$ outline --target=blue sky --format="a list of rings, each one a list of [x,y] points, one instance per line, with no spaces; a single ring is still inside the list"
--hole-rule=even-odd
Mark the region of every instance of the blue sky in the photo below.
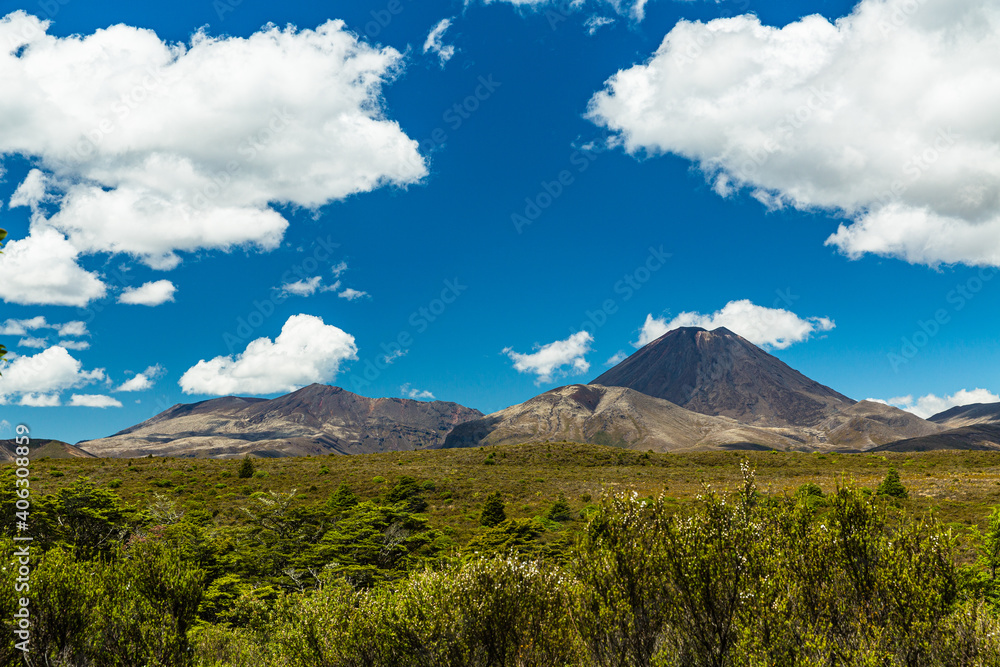
[[[76,441],[108,435],[171,406],[231,393],[274,396],[316,380],[372,396],[436,397],[492,412],[561,384],[589,381],[645,340],[678,325],[729,326],[807,375],[854,398],[880,398],[927,415],[957,403],[999,399],[997,329],[1000,300],[1000,179],[995,50],[1000,40],[1000,9],[995,2],[943,3],[800,2],[493,3],[398,0],[344,3],[178,2],[167,4],[55,1],[9,5],[0,27],[0,78],[13,93],[0,103],[0,225],[10,233],[0,264],[0,340],[11,350],[0,379],[0,430],[25,422],[36,436]]]

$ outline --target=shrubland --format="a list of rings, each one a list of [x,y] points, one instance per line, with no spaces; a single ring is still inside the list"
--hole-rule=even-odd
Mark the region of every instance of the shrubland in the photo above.
[[[364,665],[600,665],[1000,665],[1000,508],[1000,455],[982,452],[870,455],[737,452],[654,454],[572,443],[533,443],[496,448],[296,459],[256,459],[251,462],[188,459],[46,460],[32,462],[31,650],[26,659],[33,665],[359,666]],[[0,469],[0,534],[5,554],[13,554],[16,510],[12,469]],[[16,569],[6,562],[0,617],[11,637]],[[23,657],[11,644],[0,649],[1,664],[14,664]]]

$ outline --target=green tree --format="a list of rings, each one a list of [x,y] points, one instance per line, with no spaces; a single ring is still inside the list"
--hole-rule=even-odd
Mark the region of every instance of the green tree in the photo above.
[[[251,457],[248,455],[244,457],[238,472],[238,478],[245,479],[252,478],[255,472],[255,468]]]
[[[560,522],[565,521],[571,518],[572,512],[570,507],[564,494],[560,493],[555,501],[546,514],[546,518],[552,521]]]
[[[897,498],[908,498],[908,493],[904,485],[901,483],[899,474],[894,467],[890,467],[886,476],[876,489],[876,495]]]
[[[505,505],[499,492],[491,492],[486,499],[480,517],[480,524],[487,527],[492,527],[497,526],[506,520]]]

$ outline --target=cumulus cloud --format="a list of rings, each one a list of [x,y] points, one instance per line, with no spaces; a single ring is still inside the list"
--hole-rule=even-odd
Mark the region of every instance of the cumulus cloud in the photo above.
[[[53,326],[57,331],[57,335],[61,337],[71,336],[76,337],[84,336],[88,335],[86,323],[82,321],[71,321],[63,324]]]
[[[961,406],[976,403],[989,403],[1000,402],[1000,396],[982,388],[976,388],[972,390],[962,389],[949,396],[939,397],[934,394],[929,394],[915,399],[910,395],[891,398],[886,401],[880,401],[910,412],[922,418],[927,418],[956,406]]]
[[[387,185],[405,186],[419,181],[428,173],[416,142],[383,112],[382,89],[402,68],[402,55],[391,47],[378,48],[361,40],[340,21],[329,21],[312,30],[268,26],[246,38],[196,34],[189,44],[166,43],[150,30],[118,25],[86,35],[59,37],[47,34],[49,24],[20,10],[0,18],[0,68],[4,73],[4,119],[0,132],[0,154],[26,156],[38,165],[19,186],[10,205],[31,207],[31,232],[0,257],[0,281],[7,301],[79,305],[103,295],[104,286],[75,263],[79,253],[125,253],[158,270],[177,266],[181,253],[205,249],[228,250],[236,246],[270,250],[280,243],[288,223],[272,204],[312,208]],[[38,276],[14,279],[31,267]]]
[[[0,361],[0,404],[8,403],[16,396],[21,396],[21,405],[58,405],[58,393],[64,390],[83,386],[106,379],[104,369],[84,370],[81,362],[70,355],[66,349],[60,346],[52,346],[34,355],[21,356],[9,361]]]
[[[72,340],[59,340],[58,345],[68,350],[84,350],[89,349],[90,343],[86,341]]]
[[[47,343],[46,339],[34,337],[24,337],[19,340],[18,345],[19,347],[38,348],[43,348],[47,347]]]
[[[354,337],[334,326],[325,324],[321,318],[304,314],[290,316],[274,341],[264,337],[251,341],[243,353],[233,356],[220,356],[208,361],[202,360],[185,372],[179,382],[184,393],[217,395],[238,394],[264,394],[293,391],[307,384],[328,382],[335,378],[343,361],[357,359],[357,348]]]
[[[36,331],[42,329],[55,329],[58,336],[84,336],[89,334],[84,321],[72,321],[64,323],[49,323],[44,316],[37,316],[29,319],[7,319],[0,327],[0,335],[24,335],[31,331]]]
[[[118,302],[123,304],[153,306],[173,301],[176,288],[170,280],[159,280],[157,281],[147,282],[138,287],[127,287],[118,298]]]
[[[145,369],[142,373],[138,373],[118,386],[114,391],[119,392],[126,392],[143,391],[152,387],[156,379],[163,375],[165,371],[161,365],[157,364]]]
[[[31,407],[57,407],[61,405],[58,393],[46,394],[29,393],[21,396],[18,404],[22,406]]]
[[[554,378],[566,375],[577,375],[588,372],[590,365],[584,357],[591,349],[592,335],[585,331],[580,331],[563,340],[557,341],[544,345],[536,345],[534,353],[526,354],[519,353],[508,347],[502,351],[514,362],[514,368],[519,372],[537,375],[536,385],[552,382]]]
[[[321,276],[314,276],[314,277],[300,280],[290,283],[283,284],[280,288],[283,293],[288,295],[305,296],[310,296],[320,289],[322,278]]]
[[[793,344],[807,340],[814,333],[828,331],[835,327],[835,323],[827,317],[802,317],[783,309],[758,306],[746,299],[727,303],[721,310],[708,314],[693,312],[682,312],[668,322],[665,317],[655,318],[649,313],[640,330],[639,340],[634,343],[634,347],[641,347],[658,338],[667,332],[682,327],[699,327],[711,330],[722,326],[757,345],[770,348],[783,349]]]
[[[416,400],[427,400],[434,401],[435,397],[432,392],[425,390],[420,390],[411,387],[411,386],[408,382],[400,387],[401,396]]]
[[[53,229],[39,229],[31,233],[27,238],[7,242],[0,258],[0,282],[4,287],[1,297],[9,303],[28,305],[60,305],[82,307],[106,294],[106,287],[97,274],[83,269],[77,262],[80,252],[64,235]],[[0,142],[3,135],[3,127],[0,123]]]
[[[69,406],[102,408],[113,407],[122,407],[122,403],[116,399],[107,395],[93,394],[72,394]]]
[[[851,257],[872,253],[924,264],[957,263],[1000,266],[1000,137],[996,134],[995,113],[1000,103],[996,82],[1000,76],[1000,4],[994,1],[953,3],[946,0],[861,0],[852,13],[832,23],[816,14],[779,28],[763,25],[755,15],[676,24],[647,62],[616,73],[590,101],[589,118],[613,131],[627,152],[638,154],[674,153],[697,163],[720,196],[745,189],[769,208],[821,209],[839,213],[848,220],[826,241]]]
[[[452,18],[445,18],[438,22],[430,31],[425,41],[423,48],[423,54],[431,52],[438,56],[439,62],[442,67],[455,55],[455,47],[452,45],[443,45],[443,38],[444,33],[452,24]]]

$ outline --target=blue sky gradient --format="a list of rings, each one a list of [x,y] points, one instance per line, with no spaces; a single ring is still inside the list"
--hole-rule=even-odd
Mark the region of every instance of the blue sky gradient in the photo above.
[[[59,407],[28,407],[13,393],[0,408],[1,429],[27,423],[35,436],[74,441],[106,436],[175,404],[212,398],[212,393],[182,393],[179,378],[201,360],[241,353],[254,338],[275,338],[292,315],[313,315],[355,337],[358,358],[344,361],[325,381],[368,396],[399,396],[414,390],[490,413],[553,387],[595,378],[618,351],[633,352],[647,315],[671,320],[682,312],[715,313],[734,300],[788,310],[801,318],[829,318],[836,326],[771,352],[803,373],[855,399],[953,395],[963,389],[1000,393],[997,335],[1000,279],[974,262],[925,265],[874,253],[851,258],[825,242],[846,216],[828,208],[770,210],[744,190],[723,198],[696,162],[676,154],[630,153],[606,142],[615,135],[586,116],[590,100],[616,72],[647,61],[680,19],[707,21],[752,12],[765,25],[780,27],[814,13],[833,21],[853,11],[848,2],[650,2],[641,21],[617,15],[603,3],[568,11],[555,4],[529,10],[511,5],[412,0],[327,3],[245,1],[231,5],[206,0],[154,4],[70,1],[8,5],[51,21],[50,36],[86,35],[116,23],[151,29],[164,41],[188,43],[199,28],[213,36],[247,37],[269,23],[311,29],[338,18],[362,40],[402,52],[401,69],[382,89],[383,114],[419,145],[429,173],[415,185],[379,187],[316,207],[273,205],[290,222],[278,248],[181,251],[182,263],[170,271],[153,270],[126,254],[83,254],[78,263],[108,284],[109,294],[82,307],[11,302],[3,285],[0,322],[44,316],[49,323],[87,322],[89,348],[69,351],[87,369],[104,369],[104,380],[59,390]],[[585,329],[592,334],[584,373],[565,366],[546,382],[536,373],[517,371],[507,350],[525,354]],[[9,230],[8,243],[29,236],[30,210],[7,205],[39,158],[6,152],[0,194],[0,226]],[[334,266],[347,263],[338,280],[367,295],[350,301],[334,292],[279,296],[290,275],[334,282]],[[173,300],[152,307],[115,302],[122,288],[164,279],[177,287]],[[446,63],[422,47],[430,29],[445,17],[453,21],[442,37],[456,52]],[[136,373],[158,364],[163,370],[148,390],[114,391]],[[72,393],[111,395],[122,407],[68,406]],[[38,354],[10,334],[0,339],[17,356]],[[590,35],[584,23],[594,15],[616,19]],[[381,360],[402,340],[407,352],[388,365]],[[532,203],[542,205],[529,225],[517,225]],[[654,272],[642,270],[662,252],[670,255]],[[917,335],[914,354],[903,353]]]

